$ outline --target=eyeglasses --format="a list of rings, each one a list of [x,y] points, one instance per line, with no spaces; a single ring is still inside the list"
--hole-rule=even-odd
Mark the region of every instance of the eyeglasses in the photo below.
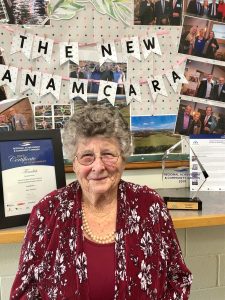
[[[90,152],[86,153],[78,153],[75,157],[81,165],[89,166],[90,165],[95,161],[97,156],[96,156],[94,152]],[[116,164],[120,155],[116,153],[110,152],[105,152],[107,153],[103,153],[98,157],[100,157],[102,162],[106,165],[112,165]]]

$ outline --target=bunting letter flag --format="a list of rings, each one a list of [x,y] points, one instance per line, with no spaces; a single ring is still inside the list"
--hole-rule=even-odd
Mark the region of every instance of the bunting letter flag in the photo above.
[[[59,98],[60,94],[62,77],[58,75],[55,75],[44,73],[42,75],[41,91],[40,95],[41,97],[49,93],[51,93],[55,98],[59,100]]]
[[[75,64],[79,65],[79,59],[78,46],[78,42],[72,42],[66,43],[68,42],[64,42],[60,43],[60,65],[61,65],[68,61],[74,62]]]
[[[174,67],[174,68],[167,71],[166,74],[165,74],[174,91],[177,92],[178,86],[181,83],[188,83],[187,79],[185,77],[179,67]]]
[[[159,93],[160,94],[164,96],[168,96],[166,90],[163,80],[162,76],[158,75],[158,76],[153,77],[153,79],[149,79],[148,82],[148,83],[151,93],[153,100],[154,101],[155,101]]]
[[[126,98],[127,105],[133,100],[135,101],[142,102],[141,99],[141,94],[140,87],[139,83],[136,83],[132,82],[134,83],[125,82],[124,84],[125,88]]]
[[[41,79],[41,72],[36,71],[32,72],[33,71],[23,69],[21,72],[21,76],[20,91],[22,93],[30,89],[31,90],[35,93],[35,95],[39,96],[40,91]]]
[[[105,61],[106,63],[107,59],[114,62],[117,62],[117,55],[114,41],[109,43],[101,44],[97,44],[97,48],[99,56],[99,59],[100,67]]]
[[[69,96],[70,100],[74,99],[75,100],[74,98],[79,97],[86,102],[87,102],[87,94],[88,80],[80,79],[82,80],[76,79],[74,79],[70,78]]]
[[[147,58],[151,52],[155,53],[161,56],[162,55],[159,43],[158,38],[156,34],[152,34],[152,35],[145,38],[141,40],[142,51],[145,59],[147,59]]]
[[[33,35],[28,33],[24,34],[20,34],[19,32],[19,34],[15,34],[13,37],[12,42],[10,54],[13,54],[20,51],[21,52],[29,59],[30,59],[33,42]]]
[[[17,78],[18,72],[18,68],[10,66],[2,65],[0,65],[0,86],[5,85],[7,85],[14,93],[16,89]]]
[[[131,57],[135,57],[136,59],[141,60],[140,55],[140,53],[139,40],[137,36],[136,37],[126,38],[121,40],[122,49],[124,56],[126,56],[128,59],[131,55]]]
[[[32,59],[34,59],[42,56],[49,64],[51,63],[51,59],[53,47],[54,41],[50,39],[37,36],[35,36],[34,41],[32,55]]]
[[[114,106],[116,94],[117,87],[117,83],[113,82],[110,82],[102,80],[100,82],[99,88],[97,101],[100,101],[106,99]]]

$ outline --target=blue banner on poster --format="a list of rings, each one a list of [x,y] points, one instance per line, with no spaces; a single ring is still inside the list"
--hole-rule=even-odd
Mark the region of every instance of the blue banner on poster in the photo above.
[[[36,165],[51,166],[55,166],[54,155],[53,147],[51,139],[46,139],[42,140],[38,140],[16,141],[5,141],[0,143],[1,163],[1,167],[2,171],[14,168],[28,166]]]

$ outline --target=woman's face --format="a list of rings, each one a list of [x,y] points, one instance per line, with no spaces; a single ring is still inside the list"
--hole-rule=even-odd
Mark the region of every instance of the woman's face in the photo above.
[[[214,36],[214,32],[211,31],[209,36],[211,37],[209,38],[213,38]]]
[[[121,156],[118,157],[114,163],[104,163],[100,157],[101,156],[116,155],[120,155],[120,147],[118,141],[114,138],[107,138],[100,136],[88,138],[80,138],[78,144],[76,154],[73,164],[73,168],[79,182],[81,186],[83,193],[90,193],[93,195],[101,195],[114,192],[116,191],[124,169],[125,163]],[[97,158],[89,165],[83,165],[78,161],[84,158],[90,159],[88,158],[94,155]]]

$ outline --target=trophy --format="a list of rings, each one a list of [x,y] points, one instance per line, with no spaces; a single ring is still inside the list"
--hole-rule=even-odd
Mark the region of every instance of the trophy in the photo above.
[[[190,148],[190,149],[195,157],[196,162],[197,162],[202,173],[204,177],[204,179],[202,183],[199,187],[198,189],[192,197],[164,197],[164,200],[168,208],[168,209],[181,210],[202,210],[202,202],[198,196],[200,190],[203,185],[206,181],[209,176],[207,172],[200,161],[198,157],[190,146],[189,142],[186,137],[183,137],[179,142],[175,144],[167,150],[164,154],[162,158],[162,179],[164,179],[166,161],[171,153],[179,146],[185,141],[187,142]],[[193,174],[189,174],[190,177]]]

